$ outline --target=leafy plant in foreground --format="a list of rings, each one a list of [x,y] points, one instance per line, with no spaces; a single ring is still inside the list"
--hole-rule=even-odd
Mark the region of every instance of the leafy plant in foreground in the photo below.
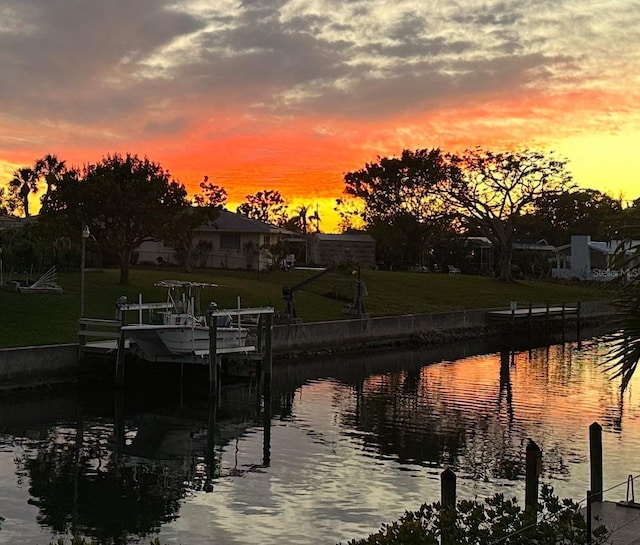
[[[458,502],[455,509],[442,510],[439,503],[424,504],[415,512],[407,511],[398,521],[383,525],[379,531],[364,539],[348,541],[348,545],[438,545],[442,544],[461,545],[529,545],[533,543],[540,545],[567,545],[600,544],[605,542],[611,532],[601,525],[594,528],[589,543],[586,522],[577,503],[569,499],[560,499],[554,495],[552,487],[543,485],[537,523],[533,523],[529,512],[524,510],[515,499],[506,499],[503,494],[497,494],[481,502],[465,500]]]

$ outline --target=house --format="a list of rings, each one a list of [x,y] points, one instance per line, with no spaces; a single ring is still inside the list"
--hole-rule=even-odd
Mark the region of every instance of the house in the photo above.
[[[341,263],[356,263],[364,267],[375,268],[375,240],[370,235],[364,234],[327,234],[315,233],[311,235],[309,243],[309,261],[315,265],[324,266],[329,266]]]
[[[465,245],[468,249],[467,263],[469,266],[470,271],[485,275],[491,273],[494,268],[494,251],[492,242],[487,237],[479,236],[471,236],[465,238]]]
[[[221,268],[267,270],[272,268],[277,257],[272,254],[273,248],[285,238],[294,234],[290,231],[225,210],[221,210],[220,215],[215,219],[204,224],[195,231],[193,265],[205,268]],[[160,241],[147,240],[136,249],[137,263],[157,263],[177,264],[174,249]]]
[[[465,238],[465,245],[469,250],[467,261],[468,269],[479,274],[490,274],[494,269],[495,257],[493,243],[487,237],[477,236],[473,236]],[[547,256],[552,255],[557,249],[548,243],[544,238],[535,242],[516,241],[512,244],[514,262],[518,261],[521,266],[525,269],[524,274],[531,274],[535,268],[535,264],[541,260],[546,264]]]
[[[640,241],[634,241],[624,242],[613,240],[607,242],[599,241],[592,241],[590,235],[572,235],[571,243],[557,248],[553,259],[555,267],[552,268],[552,277],[562,279],[569,279],[601,281],[605,281],[630,273],[618,265],[620,252],[624,251],[625,256],[630,256],[640,245]]]
[[[19,228],[25,225],[35,223],[37,216],[21,217],[11,215],[1,214],[0,212],[0,231],[4,231],[10,229]]]

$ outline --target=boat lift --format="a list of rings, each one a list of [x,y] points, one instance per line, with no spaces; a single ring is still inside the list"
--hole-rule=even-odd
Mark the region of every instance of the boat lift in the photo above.
[[[327,273],[336,270],[335,266],[322,269],[314,275],[293,286],[282,286],[282,292],[285,303],[285,307],[284,314],[290,323],[299,321],[296,311],[294,297],[296,293],[309,284],[315,281]],[[366,286],[362,280],[360,266],[357,267],[352,274],[357,274],[356,288],[353,303],[344,305],[343,309],[343,313],[349,315],[363,318],[367,317],[364,306],[363,298],[368,294]]]

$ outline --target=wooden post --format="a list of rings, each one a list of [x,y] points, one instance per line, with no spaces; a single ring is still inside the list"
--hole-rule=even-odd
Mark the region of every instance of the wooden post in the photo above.
[[[591,490],[592,496],[592,501],[603,502],[603,463],[602,440],[602,428],[596,421],[589,426],[590,467]]]
[[[217,404],[218,384],[218,368],[217,345],[217,317],[210,314],[209,317],[209,396],[216,396],[216,402]]]
[[[511,301],[510,303],[511,317],[511,330],[512,334],[513,334],[515,327],[515,312],[517,307],[517,303],[515,301]]]
[[[576,317],[576,330],[578,346],[580,347],[581,341],[580,328],[580,324],[581,316],[580,318],[581,310],[581,302],[579,301],[577,302]]]
[[[271,387],[270,380],[264,382],[265,384],[263,393],[264,395],[263,416],[263,465],[266,467],[270,466],[271,446],[271,419],[272,415],[271,404]]]
[[[264,314],[258,314],[257,338],[257,342],[256,349],[259,354],[261,354],[263,350],[264,342],[264,330],[265,326],[264,319]]]
[[[120,323],[118,342],[117,348],[115,377],[117,382],[121,382],[124,377],[124,364],[126,347],[125,346],[125,334],[121,327],[126,326],[126,312],[119,307],[118,310],[118,315]],[[123,304],[126,303],[126,299],[121,297],[119,301]]]
[[[265,326],[263,347],[262,360],[262,381],[264,386],[268,382],[270,386],[272,370],[273,351],[272,350],[273,324],[273,315],[269,313],[264,315],[264,322]]]
[[[124,453],[126,445],[125,420],[125,413],[124,409],[125,399],[125,393],[123,385],[119,382],[114,391],[114,403],[115,407],[114,422],[114,434],[116,449],[116,453],[120,454]]]
[[[272,348],[273,326],[273,315],[270,313],[264,315],[264,329],[262,361],[262,379],[264,403],[263,422],[263,431],[264,435],[263,450],[263,464],[267,467],[270,463],[271,422],[271,385],[273,352]]]
[[[84,349],[86,345],[86,335],[85,333],[87,329],[87,325],[85,321],[81,317],[79,320],[79,328],[78,351],[78,356],[79,360],[83,359],[85,351]]]
[[[217,400],[209,398],[208,415],[207,440],[205,456],[206,472],[206,479],[203,487],[204,491],[209,493],[213,491],[213,480],[215,476],[216,465],[215,456],[215,429],[217,418]]]
[[[447,468],[441,474],[441,545],[455,545],[455,539],[453,530],[455,525],[456,513],[456,475],[451,469]]]
[[[538,498],[539,477],[541,472],[542,456],[541,450],[535,442],[530,439],[526,448],[526,472],[525,495],[525,511],[528,512],[532,523],[535,523],[537,518]]]
[[[544,325],[545,333],[545,341],[548,337],[549,329],[549,313],[550,307],[549,302],[546,303],[545,322],[545,327]]]
[[[593,499],[591,490],[587,491],[586,515],[587,537],[587,543],[591,543],[592,539],[592,503]]]
[[[441,504],[442,508],[453,507],[455,508],[456,502],[456,475],[449,467],[441,473]]]

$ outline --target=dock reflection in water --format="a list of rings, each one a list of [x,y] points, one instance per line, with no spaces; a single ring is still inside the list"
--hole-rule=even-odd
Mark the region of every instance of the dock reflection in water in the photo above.
[[[447,466],[457,472],[459,498],[483,498],[499,491],[524,501],[524,453],[527,440],[532,437],[543,450],[543,482],[551,483],[559,495],[581,500],[589,487],[588,426],[596,420],[604,427],[605,488],[638,473],[636,455],[640,447],[639,411],[633,384],[622,400],[616,382],[610,382],[596,364],[606,356],[606,346],[594,339],[580,346],[569,344],[518,352],[494,352],[476,356],[477,346],[461,344],[432,351],[416,350],[281,363],[274,367],[270,404],[259,404],[254,383],[223,387],[219,407],[175,380],[161,390],[135,388],[120,397],[109,392],[48,392],[42,397],[4,396],[0,400],[0,492],[1,538],[23,543],[47,543],[54,533],[76,530],[107,543],[122,542],[158,532],[161,543],[205,544],[268,543],[331,544],[366,535],[408,510],[439,499],[439,473]]]

